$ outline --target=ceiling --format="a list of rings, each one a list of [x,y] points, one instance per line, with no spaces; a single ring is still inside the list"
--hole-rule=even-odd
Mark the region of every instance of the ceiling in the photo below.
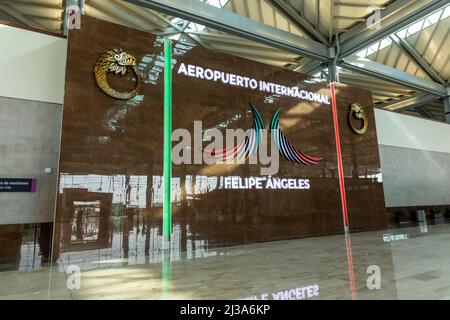
[[[342,35],[357,24],[371,16],[375,6],[382,10],[397,0],[198,0],[259,22],[303,37],[312,38],[329,46],[336,42],[336,35]],[[176,39],[180,37],[203,47],[239,56],[272,65],[299,71],[312,60],[311,59],[231,35],[119,0],[84,0],[84,14],[89,16],[157,34],[169,35]],[[422,78],[440,82],[448,87],[450,76],[449,34],[450,26],[450,4],[441,10],[397,32],[397,38],[391,36],[375,43],[357,54],[357,55],[400,70]],[[373,91],[374,101],[378,107],[445,122],[443,102],[438,100],[408,110],[404,105],[398,109],[395,101],[403,101],[411,97],[419,97],[424,93],[418,91],[340,68],[340,81],[352,85]],[[65,6],[73,0],[0,0],[0,18],[50,32],[63,33],[63,15]],[[410,54],[405,51],[405,45],[413,48],[429,66],[432,70],[424,70]],[[317,77],[326,76],[324,70],[314,75]],[[301,17],[304,24],[299,24],[297,17]],[[413,2],[422,0],[409,0]]]

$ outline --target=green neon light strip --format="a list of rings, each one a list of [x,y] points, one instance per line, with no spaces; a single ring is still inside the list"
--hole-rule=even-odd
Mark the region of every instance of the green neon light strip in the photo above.
[[[172,42],[170,39],[164,38],[164,153],[163,166],[164,184],[163,207],[163,235],[164,241],[170,241],[171,237],[171,188],[172,166],[171,152],[172,148],[171,138],[172,132]]]
[[[171,286],[170,287],[172,269],[171,271],[171,267],[170,254],[164,254],[163,252],[162,271],[162,295],[163,299],[168,300],[170,296]]]

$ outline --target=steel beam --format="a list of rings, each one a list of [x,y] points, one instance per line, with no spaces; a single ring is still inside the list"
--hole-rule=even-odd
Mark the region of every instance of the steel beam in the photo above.
[[[446,122],[450,124],[450,97],[446,97],[448,98],[444,99],[444,108],[445,118]]]
[[[398,101],[394,101],[378,105],[377,107],[393,111],[401,111],[413,108],[418,108],[426,105],[436,101],[440,98],[438,96],[431,94],[427,94],[425,95],[417,95],[405,97]]]
[[[428,118],[434,119],[434,117],[433,115],[429,110],[422,106],[423,107],[416,107],[415,110],[422,116]]]
[[[336,63],[332,60],[330,60],[328,64],[328,80],[332,82],[340,82],[339,79],[339,75]]]
[[[4,11],[7,14],[11,16],[25,24],[33,28],[50,31],[45,27],[34,20],[22,14],[21,12],[10,6],[2,3],[0,3],[0,10]]]
[[[423,92],[432,94],[444,98],[448,96],[449,92],[448,88],[442,85],[413,75],[399,70],[364,58],[360,58],[355,56],[352,56],[340,61],[339,65],[344,68],[362,74],[381,79],[407,87],[415,89]]]
[[[393,42],[402,49],[409,57],[411,59],[432,79],[437,82],[439,82],[444,85],[446,85],[446,81],[440,76],[438,72],[434,70],[431,66],[423,57],[407,40],[399,37],[395,34],[390,36]]]
[[[328,63],[313,60],[308,62],[303,65],[297,67],[291,70],[298,72],[310,75],[312,75],[318,72],[327,67]]]
[[[388,6],[380,13],[381,17],[380,25],[382,27],[377,29],[366,21],[359,23],[341,36],[341,56],[344,57],[354,54],[376,42],[385,38],[392,34],[430,14],[448,4],[448,0],[422,0],[418,1],[404,0],[397,0]]]
[[[301,30],[307,34],[311,38],[315,40],[323,43],[328,45],[328,40],[306,19],[289,3],[284,0],[269,0],[268,2],[278,11]]]
[[[329,54],[327,46],[319,42],[284,31],[255,21],[207,4],[197,0],[124,0],[131,3],[153,10],[162,12],[166,14],[178,17],[221,31],[283,50],[297,54],[301,56],[308,57],[321,61],[329,61]]]
[[[2,9],[0,9],[0,20],[4,20],[12,22],[16,24],[22,25],[26,25],[26,23],[10,14],[9,14],[5,11]]]

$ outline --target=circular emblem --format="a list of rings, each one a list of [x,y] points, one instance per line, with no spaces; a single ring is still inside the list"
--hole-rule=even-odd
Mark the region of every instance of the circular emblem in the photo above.
[[[351,105],[349,115],[349,123],[352,130],[357,134],[361,135],[367,132],[368,128],[368,120],[363,108],[359,103],[356,103]],[[362,120],[363,124],[362,128],[357,128],[354,123],[356,118],[356,120]]]
[[[137,95],[141,82],[136,64],[136,58],[120,49],[116,48],[105,53],[96,63],[94,71],[96,82],[100,89],[113,98],[125,100],[131,99]],[[135,74],[137,79],[137,83],[135,89],[130,92],[120,92],[110,87],[107,81],[107,73],[110,72],[119,75],[125,75],[130,68]]]

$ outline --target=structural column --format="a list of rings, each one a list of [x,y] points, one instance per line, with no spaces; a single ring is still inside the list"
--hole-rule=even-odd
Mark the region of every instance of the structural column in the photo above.
[[[330,60],[328,64],[328,71],[329,79],[327,79],[331,82],[340,82],[336,63],[334,60]]]
[[[445,119],[447,123],[450,123],[450,97],[448,97],[444,99],[444,105]]]

